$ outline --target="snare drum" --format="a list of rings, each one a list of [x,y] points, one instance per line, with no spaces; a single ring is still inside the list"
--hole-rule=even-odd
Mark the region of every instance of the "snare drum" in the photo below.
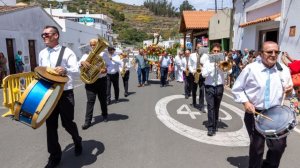
[[[35,129],[41,126],[48,117],[50,116],[62,94],[64,86],[64,83],[57,83],[41,78],[38,80],[33,80],[22,95],[19,102],[16,103],[16,106],[14,118],[15,119]]]
[[[256,117],[255,127],[258,132],[262,134],[265,138],[270,139],[279,139],[287,136],[290,132],[297,125],[297,121],[295,112],[290,109],[289,107],[285,106],[275,106],[271,108],[263,111],[260,113],[272,119],[273,121],[270,120],[258,115]]]

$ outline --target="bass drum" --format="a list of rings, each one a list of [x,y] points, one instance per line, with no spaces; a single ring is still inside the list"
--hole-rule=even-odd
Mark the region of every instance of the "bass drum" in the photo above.
[[[270,120],[258,115],[256,117],[255,127],[258,132],[262,134],[265,138],[270,139],[279,139],[287,136],[294,128],[297,124],[296,113],[286,106],[275,106],[271,108],[263,111],[260,113],[272,119],[273,121]]]
[[[33,80],[22,95],[19,102],[16,103],[14,119],[32,127],[34,129],[39,128],[49,116],[50,116],[62,94],[64,86],[64,83],[57,83],[46,80],[42,78],[38,80]]]

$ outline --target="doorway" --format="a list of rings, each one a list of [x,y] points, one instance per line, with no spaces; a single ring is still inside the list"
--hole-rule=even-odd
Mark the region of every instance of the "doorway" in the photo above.
[[[9,72],[10,74],[14,74],[16,73],[15,60],[14,52],[13,41],[15,39],[6,39],[6,45],[8,57],[9,67]]]
[[[277,29],[272,29],[259,31],[259,38],[258,49],[261,50],[262,48],[261,49],[262,44],[266,41],[272,41],[278,43],[279,32],[279,28],[275,28]]]
[[[31,71],[33,72],[35,67],[37,66],[36,57],[35,42],[35,40],[28,40],[29,47],[29,51],[30,63]]]

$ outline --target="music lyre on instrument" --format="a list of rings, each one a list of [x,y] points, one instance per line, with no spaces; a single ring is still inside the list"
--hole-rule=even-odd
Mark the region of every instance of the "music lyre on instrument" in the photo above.
[[[35,67],[35,71],[39,79],[34,79],[26,89],[22,95],[19,102],[17,101],[15,110],[14,119],[31,127],[35,129],[41,126],[44,122],[51,114],[59,100],[63,92],[64,84],[69,80],[67,76],[61,76],[55,73],[55,71],[45,67]]]

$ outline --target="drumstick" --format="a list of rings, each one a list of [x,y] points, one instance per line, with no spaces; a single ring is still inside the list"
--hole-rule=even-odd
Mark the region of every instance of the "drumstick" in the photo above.
[[[286,96],[286,92],[285,94],[284,92],[281,104],[282,107]]]
[[[260,113],[255,111],[255,114],[260,115],[260,116],[269,120],[273,121],[274,120],[269,117]]]

